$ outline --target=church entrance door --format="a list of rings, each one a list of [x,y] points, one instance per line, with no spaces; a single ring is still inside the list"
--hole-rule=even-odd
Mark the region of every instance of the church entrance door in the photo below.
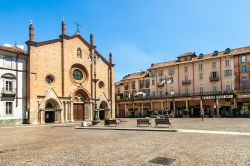
[[[45,123],[51,123],[55,122],[55,112],[53,111],[45,111]]]
[[[76,102],[73,106],[74,114],[74,121],[82,121],[84,117],[84,104],[76,104]]]

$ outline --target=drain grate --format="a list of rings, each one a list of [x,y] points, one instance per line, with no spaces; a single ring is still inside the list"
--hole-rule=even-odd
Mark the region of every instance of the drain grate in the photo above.
[[[153,159],[147,162],[149,162],[154,164],[169,165],[173,162],[176,160],[175,159],[163,157],[157,157]]]

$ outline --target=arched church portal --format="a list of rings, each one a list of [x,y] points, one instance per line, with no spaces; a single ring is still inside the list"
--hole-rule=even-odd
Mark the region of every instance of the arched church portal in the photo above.
[[[89,109],[90,101],[88,93],[84,90],[82,89],[80,89],[76,91],[74,96],[73,105],[73,111],[74,111],[73,113],[74,121],[80,121],[88,119],[89,115]]]
[[[44,116],[45,120],[44,118],[45,123],[54,123],[56,121],[60,121],[60,111],[61,111],[59,107],[59,105],[57,101],[53,99],[50,99],[46,101],[45,108],[45,118]]]
[[[110,110],[107,102],[106,101],[102,101],[99,107],[99,116],[100,120],[104,120],[105,118],[109,118],[109,110]]]

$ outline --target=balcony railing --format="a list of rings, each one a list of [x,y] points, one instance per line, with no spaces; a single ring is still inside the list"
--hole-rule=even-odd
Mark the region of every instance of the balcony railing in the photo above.
[[[217,76],[215,77],[210,77],[210,81],[212,82],[217,81],[219,81],[219,77]]]
[[[16,94],[16,89],[12,88],[11,90],[6,88],[2,88],[2,95],[13,96],[17,95]]]
[[[191,84],[191,80],[182,80],[182,84],[184,85],[188,85]]]
[[[203,92],[202,94],[198,93],[185,93],[181,94],[177,93],[177,94],[159,95],[151,95],[144,97],[135,97],[131,96],[130,98],[127,97],[121,98],[117,101],[123,101],[138,100],[142,100],[159,99],[163,99],[161,98],[166,99],[168,96],[168,98],[183,97],[194,97],[194,96],[198,97],[202,96],[217,95],[227,95],[232,94],[230,95],[234,94],[234,91],[230,90],[231,91],[224,91],[208,92]],[[249,91],[250,93],[250,88]]]

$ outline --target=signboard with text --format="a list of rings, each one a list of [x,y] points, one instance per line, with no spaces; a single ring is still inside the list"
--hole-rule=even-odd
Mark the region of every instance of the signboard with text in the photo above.
[[[233,95],[212,95],[210,96],[201,96],[201,99],[204,100],[208,100],[221,99],[229,99],[233,98]]]

